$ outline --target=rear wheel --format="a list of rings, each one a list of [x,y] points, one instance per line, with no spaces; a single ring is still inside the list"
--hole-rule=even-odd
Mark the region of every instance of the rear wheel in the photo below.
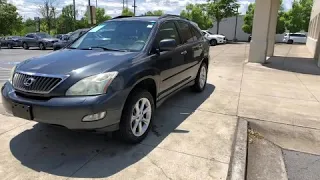
[[[290,39],[290,40],[287,41],[287,44],[293,44],[294,41]]]
[[[192,87],[193,90],[197,92],[201,92],[205,89],[207,82],[208,65],[207,65],[204,61],[201,65],[196,78],[195,80],[195,84]]]
[[[7,45],[8,49],[12,49],[13,48],[12,44],[8,43]]]
[[[142,141],[147,135],[151,127],[151,125],[155,108],[154,101],[152,95],[147,91],[142,89],[138,89],[133,92],[133,94],[129,96],[124,108],[120,124],[120,129],[118,132],[121,138],[125,141],[131,143],[138,143]]]
[[[40,50],[45,50],[46,48],[44,44],[43,43],[39,43],[39,46]]]
[[[23,44],[23,48],[26,50],[30,48],[29,47],[28,44],[24,42]]]

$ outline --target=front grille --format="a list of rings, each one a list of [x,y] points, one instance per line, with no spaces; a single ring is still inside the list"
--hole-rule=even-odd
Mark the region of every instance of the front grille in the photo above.
[[[24,74],[25,73],[16,72],[13,79],[13,85],[15,89],[22,91],[34,93],[44,93],[42,94],[48,93],[52,90],[61,82],[62,82],[62,78],[54,77],[43,76]]]

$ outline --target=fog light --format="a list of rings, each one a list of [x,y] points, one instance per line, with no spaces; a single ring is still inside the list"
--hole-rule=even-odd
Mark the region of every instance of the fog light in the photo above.
[[[94,121],[102,119],[106,116],[106,112],[102,112],[98,113],[90,115],[85,116],[82,120],[83,121]]]

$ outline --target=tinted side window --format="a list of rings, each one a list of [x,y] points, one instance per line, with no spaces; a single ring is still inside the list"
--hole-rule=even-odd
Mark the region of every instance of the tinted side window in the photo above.
[[[195,28],[196,27],[190,26],[193,34],[196,38],[196,40],[199,40],[202,36],[203,35],[199,32],[200,31]]]
[[[169,21],[162,24],[161,25],[157,34],[157,39],[156,37],[157,45],[159,44],[161,40],[166,39],[175,39],[177,43],[177,45],[181,44],[181,42],[180,38],[178,34],[178,32],[175,25],[173,21]]]
[[[186,43],[193,42],[194,40],[193,41],[193,36],[192,34],[188,23],[182,21],[178,21],[178,24],[179,28],[182,38],[183,41],[181,42]]]
[[[27,35],[26,36],[26,37],[33,38],[34,38],[34,35],[30,34],[29,34]]]

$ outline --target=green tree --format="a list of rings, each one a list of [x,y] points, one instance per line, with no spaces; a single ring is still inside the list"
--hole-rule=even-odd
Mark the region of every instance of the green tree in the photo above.
[[[200,29],[207,29],[211,27],[212,27],[212,21],[208,14],[206,10],[206,4],[188,4],[186,7],[186,9],[181,11],[180,16],[184,17],[188,19],[197,23]]]
[[[97,24],[99,24],[103,22],[112,18],[111,16],[105,14],[105,9],[103,8],[97,8],[96,11],[96,16]]]
[[[18,14],[17,9],[14,5],[7,3],[3,3],[1,4],[0,5],[0,35],[7,35],[16,33],[22,29],[22,17]]]
[[[75,24],[73,12],[73,5],[68,5],[62,8],[62,12],[60,16],[58,17],[57,22],[57,33],[65,33],[70,32],[74,30],[76,25]],[[76,13],[77,15],[77,10]]]
[[[124,8],[121,15],[126,16],[134,16],[134,13],[128,8]]]
[[[28,33],[35,32],[36,30],[36,22],[33,20],[29,18],[23,23],[23,28],[21,32],[21,35],[24,35]]]
[[[39,12],[43,18],[44,20],[45,25],[42,26],[46,29],[42,29],[50,34],[51,29],[54,23],[53,24],[56,12],[55,14],[55,9],[53,3],[54,5],[55,0],[43,0],[43,4],[39,6]]]
[[[244,17],[244,23],[242,27],[242,29],[245,33],[252,34],[253,23],[255,7],[255,3],[253,3],[249,5],[247,11],[246,10],[246,14]],[[276,32],[277,34],[281,34],[285,32],[286,31],[285,22],[285,14],[283,5],[281,0],[280,3],[281,3],[280,8],[278,13],[277,22]]]
[[[305,30],[303,31],[308,32],[309,25],[310,21],[311,11],[312,13],[313,0],[300,0],[300,2],[302,13],[302,30]]]
[[[231,17],[237,14],[238,13],[237,11],[239,7],[239,5],[237,2],[237,0],[207,0],[209,1],[208,6],[208,14],[216,21],[217,25],[217,32],[215,33],[219,34],[219,29],[221,20],[225,18]]]
[[[161,10],[157,10],[155,11],[149,11],[144,14],[144,15],[149,16],[160,16],[164,14],[165,13]]]

